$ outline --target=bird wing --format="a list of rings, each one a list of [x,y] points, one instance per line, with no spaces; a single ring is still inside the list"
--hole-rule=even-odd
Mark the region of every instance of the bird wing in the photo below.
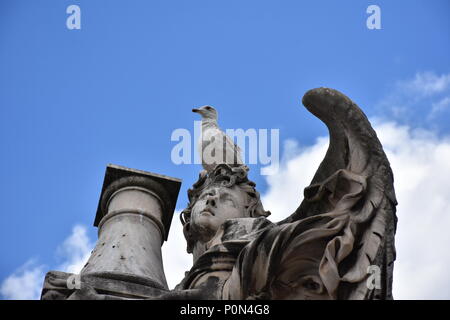
[[[234,142],[230,137],[223,132],[222,133],[224,136],[225,134],[226,145],[226,149],[232,151],[233,154],[233,158],[229,160],[235,161],[233,160],[236,159],[236,164],[243,164],[243,162],[241,156],[241,151],[240,147],[236,144]],[[234,157],[235,155],[236,157],[235,159]]]
[[[202,156],[202,161],[205,168],[208,171],[214,168],[218,164],[225,163],[230,165],[237,164],[243,164],[239,147],[233,143],[232,139],[228,136],[217,126],[213,126],[204,129],[202,133],[202,138],[199,145],[199,150]]]

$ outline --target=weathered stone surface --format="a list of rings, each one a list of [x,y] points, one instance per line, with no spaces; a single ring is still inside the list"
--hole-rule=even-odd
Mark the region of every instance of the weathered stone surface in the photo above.
[[[159,296],[168,292],[168,290],[163,290],[155,288],[150,285],[137,283],[136,279],[131,276],[116,277],[104,277],[84,275],[79,275],[56,271],[51,271],[46,274],[41,299],[47,300],[84,299],[113,299],[147,299]]]
[[[261,205],[257,205],[261,210],[249,214],[250,200],[248,191],[254,187],[247,181],[247,170],[220,164],[206,176],[200,176],[199,180],[189,192],[190,204],[184,212],[184,230],[188,245],[188,252],[194,253],[194,266],[179,286],[178,290],[200,290],[206,293],[205,297],[221,299],[392,299],[392,278],[395,256],[394,237],[396,225],[395,207],[397,203],[393,186],[393,175],[388,161],[376,134],[363,112],[347,97],[333,89],[319,88],[307,92],[302,100],[305,106],[328,126],[330,133],[330,143],[328,151],[309,187],[305,188],[305,197],[299,208],[289,217],[275,224],[269,222]],[[373,287],[367,284],[369,270],[379,270],[377,286]],[[255,189],[256,202],[261,204]]]
[[[113,164],[109,164],[106,169],[105,175],[100,198],[94,222],[94,226],[97,227],[106,212],[102,206],[107,204],[102,202],[103,196],[111,183],[120,180],[121,178],[128,177],[135,179],[139,177],[147,177],[161,186],[164,191],[161,191],[159,195],[163,201],[165,215],[162,216],[162,221],[165,231],[164,240],[167,240],[170,228],[172,218],[181,184],[181,180],[179,179],[163,175],[125,167]],[[154,188],[158,188],[157,193],[160,189],[155,184]]]
[[[138,170],[131,169],[114,165],[109,165],[106,170],[104,182],[94,225],[98,226],[99,238],[90,258],[80,273],[81,284],[86,288],[92,287],[92,291],[106,295],[128,298],[145,298],[158,295],[168,290],[162,262],[161,245],[167,237],[181,181],[177,179]],[[43,297],[58,296],[50,291],[61,290],[63,296],[74,298],[85,298],[93,296],[74,291],[73,295],[67,295],[65,279],[70,275],[54,272],[48,275],[44,287]],[[56,290],[51,282],[55,283],[55,278],[59,280]]]
[[[327,125],[330,133],[330,146],[311,183],[304,191],[304,198],[297,210],[284,220],[274,223],[268,220],[269,212],[264,209],[254,183],[248,179],[248,166],[222,163],[201,172],[198,180],[188,192],[189,204],[181,216],[188,252],[193,254],[193,266],[179,285],[172,292],[167,289],[161,260],[160,247],[162,240],[167,238],[170,221],[166,216],[172,214],[180,181],[113,166],[106,176],[95,224],[99,226],[99,241],[88,264],[81,273],[81,289],[68,291],[66,283],[69,274],[49,272],[43,289],[43,299],[392,299],[392,280],[395,255],[394,239],[397,220],[395,213],[396,201],[391,168],[377,136],[363,112],[347,97],[334,89],[318,88],[307,92],[303,98],[304,106]],[[367,284],[370,275],[376,281]]]

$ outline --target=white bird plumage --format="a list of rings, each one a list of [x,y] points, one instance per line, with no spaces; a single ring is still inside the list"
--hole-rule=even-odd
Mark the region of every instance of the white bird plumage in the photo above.
[[[230,137],[225,134],[220,128],[217,123],[218,115],[217,111],[211,106],[204,106],[197,109],[192,109],[193,112],[199,113],[202,117],[202,132],[198,144],[198,149],[202,163],[203,168],[209,173],[219,164],[238,165],[242,165],[243,163],[241,156],[241,150],[233,141]]]

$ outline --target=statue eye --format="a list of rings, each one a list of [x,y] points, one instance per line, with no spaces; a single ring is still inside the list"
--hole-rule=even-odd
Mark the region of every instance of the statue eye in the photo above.
[[[313,277],[309,277],[307,276],[304,280],[302,284],[302,285],[306,290],[318,293],[321,293],[323,289],[321,283],[317,282]]]
[[[234,206],[235,204],[232,198],[228,196],[224,196],[226,197],[222,197],[222,200],[223,202]]]

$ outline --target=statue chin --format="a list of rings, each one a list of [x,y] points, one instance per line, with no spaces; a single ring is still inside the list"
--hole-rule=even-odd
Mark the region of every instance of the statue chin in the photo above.
[[[191,222],[191,232],[198,241],[205,243],[211,240],[215,235],[219,229],[221,224],[215,221],[214,217],[209,217],[203,216],[198,218],[195,222]]]

